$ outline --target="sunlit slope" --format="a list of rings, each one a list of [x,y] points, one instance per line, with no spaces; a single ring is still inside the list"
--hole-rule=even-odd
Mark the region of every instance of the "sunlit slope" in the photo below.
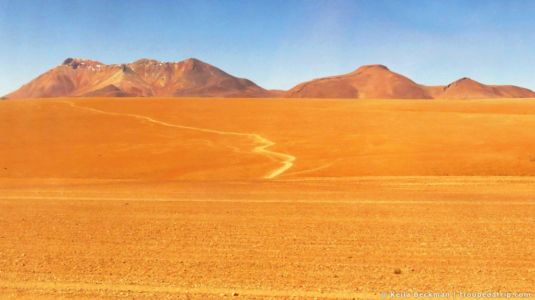
[[[366,101],[334,100],[294,100],[156,99],[90,99],[67,98],[55,100],[25,101],[5,101],[0,103],[0,134],[3,138],[0,150],[1,177],[107,178],[150,179],[261,179],[286,166],[275,178],[312,177],[341,177],[371,175],[481,175],[535,175],[535,100],[421,101],[374,100]],[[276,154],[258,152],[258,147],[263,147]],[[273,143],[269,145],[253,136],[258,136]]]
[[[264,176],[270,169],[272,165],[270,158],[257,155],[248,150],[255,146],[253,141],[245,137],[215,135],[210,133],[173,128],[126,116],[106,114],[74,107],[62,102],[32,101],[30,102],[10,102],[0,105],[0,134],[3,138],[0,153],[1,176],[11,178],[77,178],[112,179],[167,179],[188,178],[205,179],[224,177],[230,174],[229,178],[254,178]]]

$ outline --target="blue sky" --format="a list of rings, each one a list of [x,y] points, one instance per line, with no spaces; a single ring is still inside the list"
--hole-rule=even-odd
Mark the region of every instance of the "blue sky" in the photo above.
[[[266,88],[287,89],[300,82],[318,77],[349,72],[361,65],[380,63],[423,84],[445,84],[464,76],[471,77],[485,83],[514,84],[535,89],[535,1],[525,0],[479,1],[431,0],[411,1],[288,0],[150,1],[120,0],[40,1],[0,0],[0,96],[11,91],[50,68],[59,64],[67,57],[91,58],[106,63],[121,63],[143,58],[152,58],[164,61],[177,61],[190,57],[194,57],[219,67],[233,75],[248,78]]]

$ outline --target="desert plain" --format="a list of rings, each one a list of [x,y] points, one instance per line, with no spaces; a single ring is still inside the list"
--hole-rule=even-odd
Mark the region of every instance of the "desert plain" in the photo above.
[[[204,98],[65,98],[0,101],[0,298],[53,299],[123,298],[128,299],[285,298],[378,299],[383,291],[440,292],[466,291],[535,292],[535,99],[431,100],[238,99]]]

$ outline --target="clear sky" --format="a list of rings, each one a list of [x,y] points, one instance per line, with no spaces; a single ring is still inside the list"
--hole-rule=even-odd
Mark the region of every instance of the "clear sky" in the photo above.
[[[519,85],[535,89],[535,0],[476,0],[364,1],[336,0],[243,0],[185,1],[85,0],[43,1],[0,0],[0,95],[6,94],[43,72],[59,64],[67,57],[91,58],[106,63],[125,63],[141,58],[150,58],[166,61],[176,61],[194,57],[216,66],[235,76],[247,78],[268,89],[287,89],[300,82],[318,77],[349,72],[364,64],[385,64],[393,70],[423,84],[445,84],[465,76],[487,83]]]

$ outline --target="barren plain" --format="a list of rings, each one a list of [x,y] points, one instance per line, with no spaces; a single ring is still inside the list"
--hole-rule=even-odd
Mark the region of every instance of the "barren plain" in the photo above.
[[[59,98],[0,101],[0,297],[36,299],[77,298],[187,298],[333,298],[378,299],[382,292],[398,291],[419,292],[489,291],[532,292],[535,285],[535,100],[373,100],[255,99]]]

